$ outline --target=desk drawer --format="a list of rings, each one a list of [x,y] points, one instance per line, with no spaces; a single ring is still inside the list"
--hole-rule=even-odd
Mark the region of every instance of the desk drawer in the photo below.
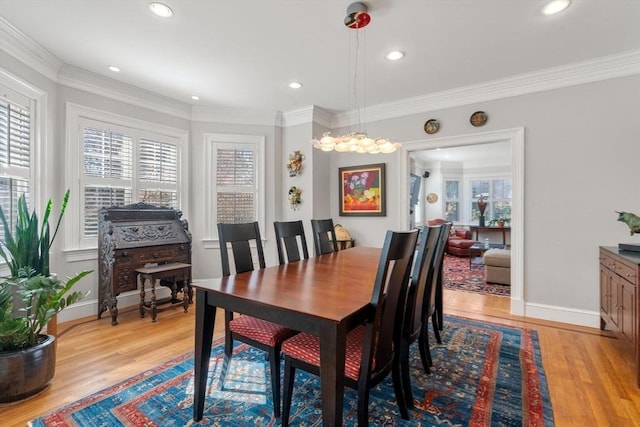
[[[615,261],[615,272],[624,279],[630,282],[635,285],[636,281],[636,270],[629,266],[618,261]]]

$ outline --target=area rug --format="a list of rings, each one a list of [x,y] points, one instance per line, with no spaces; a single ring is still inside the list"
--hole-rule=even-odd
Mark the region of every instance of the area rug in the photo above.
[[[416,345],[412,346],[411,361],[413,393],[416,407],[410,411],[411,420],[402,420],[398,412],[390,376],[370,392],[369,425],[382,426],[554,426],[554,421],[536,331],[449,316],[445,316],[441,345],[432,346],[433,368],[431,374],[426,374],[422,367]],[[269,367],[263,352],[243,344],[237,345],[224,388],[220,389],[219,378],[223,343],[218,339],[212,352],[204,417],[201,422],[193,423],[193,354],[185,354],[115,385],[31,421],[29,426],[135,426],[180,426],[203,425],[226,426],[280,426],[280,420],[272,418],[272,398],[270,390]],[[321,402],[318,377],[297,371],[290,422],[294,426],[321,426]],[[357,393],[345,388],[344,426],[357,425]]]
[[[510,296],[510,286],[484,282],[484,268],[478,266],[470,267],[468,258],[458,257],[445,254],[443,262],[443,285],[445,289],[456,290],[508,297]]]

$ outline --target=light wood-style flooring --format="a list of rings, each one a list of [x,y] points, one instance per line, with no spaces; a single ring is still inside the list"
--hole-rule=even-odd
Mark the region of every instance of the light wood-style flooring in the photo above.
[[[572,426],[580,427],[597,426],[640,426],[640,390],[636,386],[632,362],[620,352],[618,341],[611,334],[594,329],[524,318],[509,315],[509,298],[482,295],[458,291],[445,291],[445,313],[481,320],[529,328],[537,330],[554,413],[555,422],[557,427]],[[0,405],[0,426],[25,426],[28,421],[59,406],[67,404],[143,371],[177,355],[193,350],[194,306],[185,314],[180,308],[159,312],[157,323],[152,323],[148,315],[140,320],[137,308],[121,311],[118,326],[112,327],[108,314],[100,320],[89,318],[60,324],[58,328],[57,369],[51,385],[37,396],[15,404]],[[216,324],[216,336],[223,334],[221,309]]]

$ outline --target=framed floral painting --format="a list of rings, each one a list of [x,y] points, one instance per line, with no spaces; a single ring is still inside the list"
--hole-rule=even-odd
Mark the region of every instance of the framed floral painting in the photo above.
[[[352,166],[339,168],[339,181],[341,186],[339,203],[340,207],[339,216],[386,216],[386,212],[385,163],[359,166]]]

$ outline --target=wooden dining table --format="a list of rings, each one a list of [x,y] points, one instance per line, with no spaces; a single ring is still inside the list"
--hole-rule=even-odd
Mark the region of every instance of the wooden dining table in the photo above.
[[[342,426],[346,333],[373,313],[370,301],[380,256],[381,248],[355,247],[344,250],[296,262],[214,279],[194,280],[191,285],[196,289],[196,307],[193,414],[195,422],[203,419],[205,396],[216,310],[220,308],[274,322],[287,327],[319,336],[321,357],[320,376],[322,403],[322,418],[324,426]]]

